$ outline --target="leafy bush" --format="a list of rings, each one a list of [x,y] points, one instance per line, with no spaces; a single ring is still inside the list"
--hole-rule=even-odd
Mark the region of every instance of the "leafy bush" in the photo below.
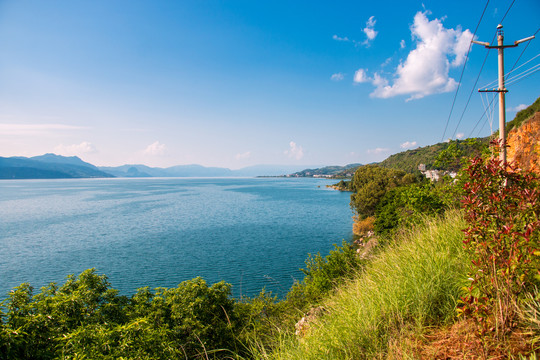
[[[5,319],[4,330],[12,335],[8,342],[3,345],[8,358],[21,358],[50,359],[57,356],[56,350],[52,343],[83,326],[119,321],[122,317],[118,314],[124,298],[117,296],[117,291],[109,288],[109,283],[104,275],[96,275],[93,270],[87,270],[78,277],[69,276],[65,284],[59,288],[54,284],[44,287],[39,294],[32,296],[33,288],[28,284],[23,284],[11,291],[8,298],[1,304],[7,309]]]
[[[367,165],[359,168],[356,172],[351,183],[351,188],[355,193],[351,195],[351,206],[358,216],[359,220],[374,215],[377,206],[379,202],[390,189],[401,186],[413,183],[417,181],[414,175],[397,170],[383,168],[373,165]]]
[[[349,181],[340,180],[338,183],[333,185],[335,187],[339,190],[344,191],[350,190],[349,189],[351,182]]]
[[[468,182],[464,185],[465,196],[463,203],[466,213],[467,226],[465,245],[473,257],[474,270],[470,276],[471,282],[464,300],[463,312],[473,315],[483,326],[482,331],[486,331],[489,327],[494,326],[498,335],[504,335],[512,326],[516,316],[517,302],[521,295],[532,288],[540,278],[540,182],[537,176],[517,170],[509,166],[504,166],[498,159],[490,159],[486,162],[476,157],[467,169]],[[493,318],[494,324],[487,320]]]
[[[303,282],[296,282],[287,295],[287,300],[297,308],[302,309],[307,305],[313,305],[332,290],[337,284],[345,278],[352,278],[356,272],[355,270],[360,268],[362,264],[361,260],[359,259],[353,246],[344,241],[341,247],[334,245],[335,249],[330,251],[329,255],[323,258],[318,252],[314,257],[311,253],[306,261],[306,268],[301,270],[305,275]]]
[[[111,289],[106,276],[96,274],[94,268],[83,272],[78,277],[71,275],[61,287],[51,284],[32,297],[33,288],[26,283],[14,289],[2,304],[3,309],[0,331],[0,354],[2,359],[33,359],[74,358],[109,359],[122,357],[138,359],[203,358],[210,356],[214,358],[232,357],[233,353],[223,349],[232,349],[235,353],[240,345],[234,335],[244,326],[234,300],[230,296],[230,285],[221,282],[208,286],[203,279],[197,278],[183,282],[176,288],[159,288],[152,292],[147,288],[142,288],[131,298],[119,296],[117,290]]]
[[[380,234],[387,234],[404,225],[417,223],[425,216],[429,216],[441,214],[446,207],[443,200],[439,196],[439,192],[435,191],[436,185],[432,183],[425,183],[423,184],[414,184],[392,189],[386,193],[377,206],[375,216],[375,230]]]

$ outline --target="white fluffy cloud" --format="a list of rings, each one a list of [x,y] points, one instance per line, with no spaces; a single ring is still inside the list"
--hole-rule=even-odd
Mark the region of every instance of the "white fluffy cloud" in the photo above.
[[[461,139],[466,135],[463,133],[457,133],[456,136],[457,139]]]
[[[65,145],[61,144],[55,147],[54,152],[60,155],[69,156],[74,156],[93,153],[97,152],[96,148],[91,142],[84,141],[79,144]]]
[[[366,35],[367,39],[365,40],[363,44],[365,45],[369,45],[369,42],[374,40],[378,33],[374,28],[376,21],[374,16],[371,16],[366,23],[366,27],[362,30]]]
[[[456,88],[457,82],[449,76],[449,69],[463,64],[473,34],[468,30],[462,31],[459,27],[455,29],[446,29],[440,19],[429,20],[426,12],[418,12],[414,18],[414,22],[411,28],[412,38],[416,40],[416,48],[409,53],[406,60],[399,64],[394,75],[394,82],[390,85],[388,80],[375,83],[376,89],[372,92],[371,97],[386,98],[401,95],[410,95],[408,100],[421,98],[431,94],[449,92]]]
[[[298,160],[302,159],[304,155],[303,148],[295,143],[296,142],[291,141],[289,144],[289,149],[283,152],[289,157]]]
[[[401,40],[400,43],[400,48],[403,49],[406,47],[406,43],[405,40]]]
[[[367,153],[370,154],[379,154],[384,153],[390,151],[390,149],[386,148],[374,148],[376,149],[371,149],[367,150]]]
[[[415,148],[417,146],[417,142],[415,141],[407,141],[401,144],[400,143],[400,148],[404,149],[408,149]]]
[[[162,144],[158,141],[155,142],[147,146],[145,150],[143,152],[144,155],[159,156],[163,155],[165,152],[165,148],[166,148],[165,144]]]
[[[373,78],[372,80],[372,84],[378,87],[382,87],[387,85],[388,83],[388,81],[380,75],[378,74],[380,73],[375,73]]]
[[[508,110],[513,111],[517,112],[525,109],[529,106],[525,104],[520,104],[513,108],[512,108]]]
[[[362,83],[370,81],[371,79],[368,77],[366,69],[361,69],[363,68],[356,70],[354,77],[354,82],[357,83]]]
[[[333,35],[333,37],[332,38],[337,41],[343,41],[347,42],[350,41],[347,36],[343,37],[339,37],[338,35]]]
[[[247,151],[243,153],[236,154],[236,159],[238,160],[247,159],[251,157],[251,151]]]
[[[344,79],[344,74],[340,73],[336,73],[331,76],[331,80],[336,81],[340,81]]]

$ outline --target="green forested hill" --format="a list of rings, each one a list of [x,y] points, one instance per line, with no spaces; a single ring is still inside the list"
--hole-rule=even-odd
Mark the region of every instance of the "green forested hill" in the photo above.
[[[329,175],[338,176],[336,175],[344,176],[348,173],[354,173],[358,167],[363,166],[360,164],[350,164],[343,166],[328,166],[320,168],[314,169],[306,169],[289,175],[287,176],[294,177],[308,177]]]
[[[425,164],[427,169],[432,169],[449,170],[445,168],[435,166],[435,162],[438,156],[442,151],[446,150],[452,145],[461,152],[463,156],[470,156],[478,149],[476,143],[488,144],[489,138],[474,138],[476,139],[458,140],[449,142],[441,143],[406,151],[392,155],[377,165],[382,167],[402,170],[410,173],[418,170],[418,166],[421,164]],[[478,141],[475,143],[474,140]]]
[[[478,144],[487,145],[489,138],[477,138],[440,143],[402,152],[392,155],[381,162],[373,164],[385,168],[401,170],[410,173],[417,171],[420,164],[425,164],[427,169],[452,170],[443,166],[435,166],[435,162],[440,153],[452,146],[449,151],[459,151],[461,155],[469,157],[476,151],[478,151]],[[345,177],[347,173],[355,172],[357,168],[352,168],[335,174],[335,178]]]

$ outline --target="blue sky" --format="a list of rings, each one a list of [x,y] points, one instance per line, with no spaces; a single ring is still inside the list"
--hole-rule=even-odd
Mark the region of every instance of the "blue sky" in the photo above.
[[[487,50],[480,45],[473,45],[449,122],[450,111],[471,38],[487,1],[238,1],[28,1],[0,0],[0,156],[33,156],[49,152],[78,157],[97,165],[112,166],[135,162],[157,167],[191,163],[236,168],[257,164],[337,165],[378,161],[405,149],[434,144],[444,139],[489,135],[489,120],[473,129],[485,110],[480,95],[474,90],[467,111],[462,111],[480,72],[477,89],[497,78],[497,54],[491,50],[480,74]],[[540,26],[540,3],[536,0],[516,0],[504,20],[505,44],[534,34]],[[540,94],[540,71],[508,85],[507,116],[511,120],[518,108],[532,103]],[[497,26],[512,2],[491,0],[475,37],[481,41],[491,41]],[[540,63],[540,37],[528,45],[517,66],[532,60],[511,74],[516,76]],[[527,44],[505,51],[506,71],[510,70]],[[493,130],[497,130],[497,114],[493,115]]]

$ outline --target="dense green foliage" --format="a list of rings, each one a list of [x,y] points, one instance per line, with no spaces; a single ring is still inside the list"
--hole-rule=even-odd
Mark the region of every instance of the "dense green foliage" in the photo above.
[[[440,195],[442,191],[437,191],[436,187],[442,187],[428,182],[421,184],[412,184],[405,186],[392,189],[386,193],[376,207],[375,216],[375,231],[379,234],[387,235],[394,230],[406,225],[410,225],[422,220],[423,216],[430,216],[442,213],[448,206]]]
[[[351,185],[352,187],[352,181],[346,181],[342,179],[337,183],[333,185],[332,186],[336,189],[342,191],[352,191]]]
[[[408,174],[403,171],[383,168],[375,165],[368,165],[360,168],[356,171],[351,183],[350,188],[355,193],[351,195],[351,207],[361,219],[374,215],[378,204],[388,191],[394,188],[414,183],[416,179],[412,174]]]
[[[306,261],[306,269],[301,269],[305,276],[303,282],[296,282],[287,295],[287,300],[295,307],[299,309],[304,309],[308,306],[315,304],[328,294],[329,292],[346,278],[351,278],[362,265],[362,261],[358,258],[354,246],[344,241],[341,247],[334,245],[335,249],[330,251],[329,255],[323,258],[318,252],[316,255],[309,255]]]
[[[377,165],[385,168],[396,169],[412,173],[417,172],[419,164],[424,164],[427,169],[456,170],[455,166],[448,166],[443,163],[436,163],[440,153],[445,151],[450,147],[458,148],[461,153],[460,156],[467,158],[474,156],[479,152],[479,143],[485,148],[489,142],[488,138],[478,138],[476,139],[458,140],[441,143],[406,151],[392,155]]]
[[[5,311],[2,318],[0,353],[3,359],[47,359],[64,358],[115,359],[120,357],[138,359],[201,358],[209,356],[221,358],[231,353],[217,350],[234,348],[237,342],[233,334],[241,324],[233,301],[230,297],[230,286],[222,282],[209,286],[200,277],[182,283],[176,288],[159,288],[152,292],[145,288],[140,289],[132,298],[119,296],[117,290],[111,289],[106,276],[96,274],[95,270],[90,269],[77,276],[69,276],[65,284],[60,287],[54,284],[42,288],[41,292],[33,296],[31,286],[25,283],[11,291],[3,304]]]
[[[311,169],[306,169],[289,175],[291,176],[300,177],[312,177],[316,175],[334,175],[343,174],[343,176],[348,173],[353,173],[357,168],[361,166],[361,164],[350,164],[343,166],[326,166],[321,168]]]
[[[457,172],[467,164],[468,159],[479,156],[488,151],[488,148],[486,139],[468,139],[464,141],[450,141],[445,149],[441,150],[437,155],[433,164],[434,168],[448,171]]]
[[[516,305],[522,297],[540,284],[540,179],[534,174],[522,172],[509,166],[503,166],[498,159],[490,159],[486,161],[476,157],[467,169],[467,181],[464,186],[465,195],[463,202],[468,223],[465,243],[470,252],[474,254],[473,264],[474,268],[470,275],[471,284],[468,288],[468,294],[464,299],[464,311],[473,315],[482,323],[484,332],[490,327],[495,327],[498,335],[504,335],[516,320],[518,309]]]
[[[120,296],[117,290],[111,288],[106,276],[97,274],[94,269],[86,270],[78,276],[70,275],[62,286],[51,284],[34,295],[30,284],[24,284],[12,290],[0,308],[0,359],[118,359],[173,359],[242,358],[248,356],[254,343],[270,348],[274,347],[276,325],[287,324],[291,327],[300,315],[310,306],[329,294],[344,278],[350,278],[361,265],[353,247],[345,242],[341,247],[337,246],[325,258],[318,254],[307,257],[304,281],[295,283],[286,300],[280,301],[264,290],[255,298],[232,299],[230,285],[222,282],[209,286],[203,279],[199,278],[183,282],[175,288],[140,289],[132,297]]]

